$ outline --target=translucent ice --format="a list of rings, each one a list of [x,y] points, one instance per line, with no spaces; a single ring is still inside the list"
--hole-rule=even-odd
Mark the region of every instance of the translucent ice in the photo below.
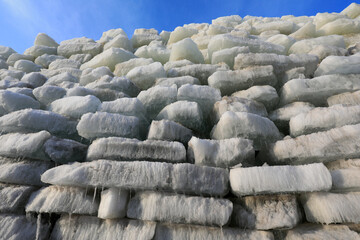
[[[194,63],[204,63],[204,58],[197,46],[190,38],[186,38],[173,44],[172,47],[170,56],[169,61],[177,61],[179,60],[186,59]]]
[[[19,93],[15,93],[7,90],[0,90],[0,116],[4,115],[11,112],[23,109],[30,108],[36,109],[40,108],[40,106],[39,102],[28,96]]]
[[[98,218],[105,219],[110,219],[123,218],[126,216],[127,206],[129,200],[130,194],[129,196],[129,191],[121,189],[114,188],[110,188],[101,192],[101,199],[98,212]]]
[[[156,140],[177,141],[184,143],[182,144],[187,144],[190,139],[191,139],[192,135],[192,131],[189,129],[173,121],[167,120],[154,121],[151,122],[151,123],[148,134],[148,139]]]
[[[149,88],[154,85],[156,79],[166,77],[166,73],[161,63],[157,62],[155,62],[148,65],[135,67],[126,74],[126,77],[132,81],[136,86],[143,90],[145,90]]]
[[[315,72],[315,76],[327,75],[334,74],[359,74],[360,72],[359,68],[358,67],[360,63],[360,56],[356,55],[351,55],[353,56],[330,56],[326,58],[321,62],[319,66]]]

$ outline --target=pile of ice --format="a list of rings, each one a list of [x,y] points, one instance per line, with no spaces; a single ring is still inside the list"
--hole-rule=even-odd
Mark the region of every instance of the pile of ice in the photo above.
[[[9,47],[0,46],[0,239],[266,239],[359,239],[360,215],[360,5],[353,3],[340,13],[320,13],[315,16],[286,16],[275,18],[229,16],[216,19],[210,24],[188,24],[169,32],[152,29],[137,29],[130,40],[122,29],[109,30],[97,41],[84,37],[67,40],[59,44],[45,34],[38,34],[33,45],[21,55]]]

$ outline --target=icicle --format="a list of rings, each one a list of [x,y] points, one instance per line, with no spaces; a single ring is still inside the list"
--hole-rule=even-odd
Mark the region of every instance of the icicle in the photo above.
[[[223,227],[224,226],[220,226],[220,229],[221,239],[224,240]]]
[[[34,239],[39,240],[40,240],[40,237],[41,233],[40,235],[41,229],[41,213],[39,213],[37,217],[37,223],[36,234],[36,238]]]
[[[92,203],[92,205],[95,201],[96,195],[97,187],[95,187],[94,192]]]

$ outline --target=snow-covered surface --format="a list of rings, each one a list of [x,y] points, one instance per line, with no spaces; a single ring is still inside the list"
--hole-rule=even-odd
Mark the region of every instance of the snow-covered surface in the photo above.
[[[313,164],[296,166],[267,166],[243,168],[235,168],[230,170],[230,183],[232,192],[238,196],[263,194],[297,192],[303,192],[326,191],[330,190],[332,182],[331,175],[325,166],[321,163],[317,163]]]

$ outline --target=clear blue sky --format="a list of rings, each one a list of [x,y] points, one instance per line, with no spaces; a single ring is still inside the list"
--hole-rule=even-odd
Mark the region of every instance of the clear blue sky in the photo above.
[[[185,0],[103,0],[99,1],[91,0],[0,0],[0,45],[10,46],[20,53],[32,45],[36,35],[40,32],[46,33],[59,42],[70,38],[86,36],[98,40],[104,31],[114,28],[123,28],[130,38],[135,28],[154,28],[159,31],[164,30],[172,31],[175,27],[190,23],[200,23],[205,22],[210,23],[212,19],[222,16],[237,14],[243,17],[247,15],[272,17],[292,14],[296,16],[307,15],[314,15],[318,12],[339,12],[351,3],[351,0],[328,0],[324,1],[308,0],[299,0],[295,1],[285,0],[196,0],[189,1]]]

